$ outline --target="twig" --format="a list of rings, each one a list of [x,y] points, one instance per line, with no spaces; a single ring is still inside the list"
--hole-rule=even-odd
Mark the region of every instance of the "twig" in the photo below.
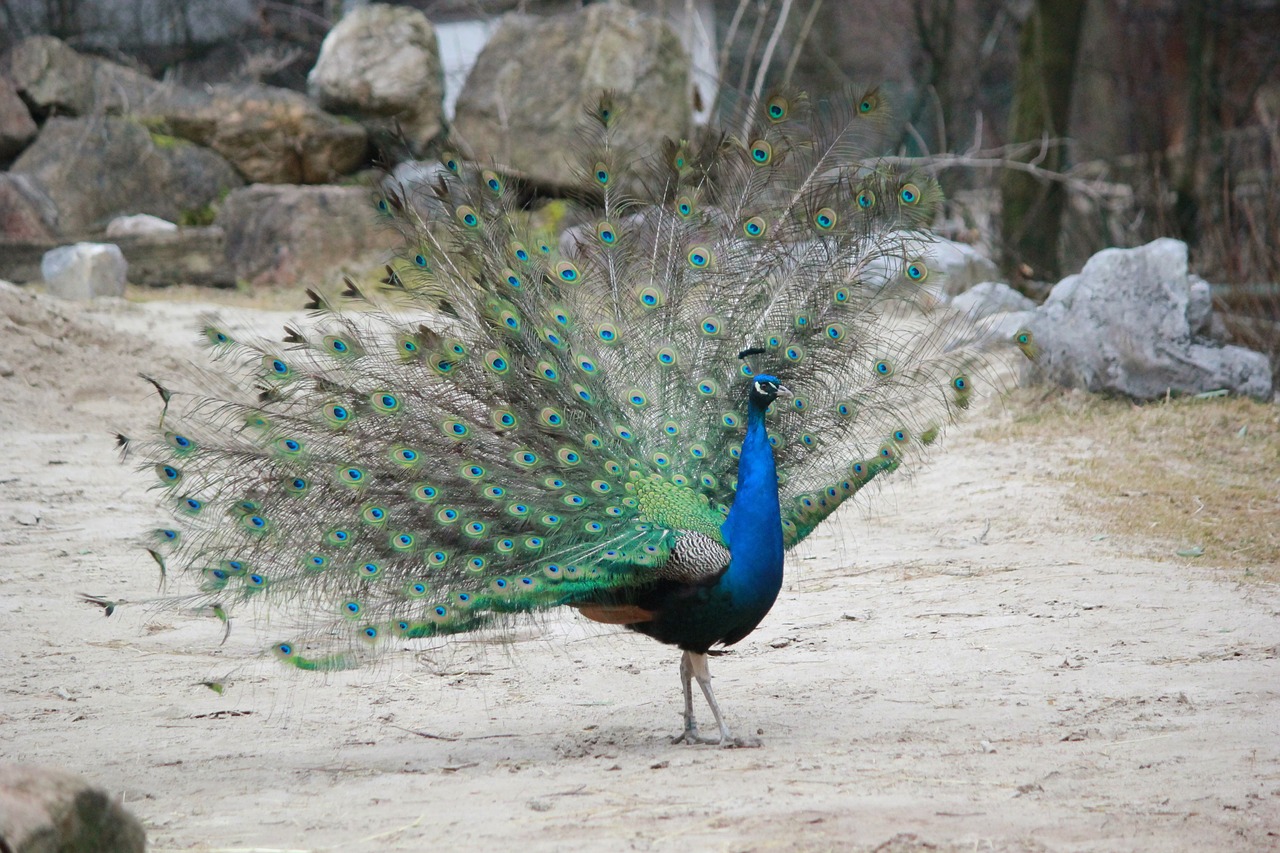
[[[784,0],[773,30],[765,47],[764,53],[758,66],[750,100],[746,114],[748,122],[754,113],[762,92],[765,78],[775,50],[789,16],[793,0]],[[744,125],[743,133],[744,139],[750,124]]]
[[[732,18],[723,42],[717,62],[717,81],[724,81],[728,65],[730,49],[736,37],[737,32],[750,0],[739,0],[739,4]],[[712,117],[716,116],[723,89],[722,85],[717,88],[710,113]]]
[[[823,4],[823,0],[814,0],[809,12],[804,21],[785,70],[781,85],[785,87],[789,86],[792,77],[800,55],[816,20],[817,15]]]
[[[1046,180],[1061,183],[1093,199],[1106,198],[1108,182],[1081,177],[1075,170],[1060,172],[1040,166],[1050,148],[1065,145],[1067,140],[1046,138],[1040,140],[1038,154],[1029,161],[1018,160],[1016,155],[1025,150],[1030,143],[1013,144],[991,149],[972,151],[963,154],[945,153],[916,157],[893,156],[881,158],[880,162],[890,165],[907,166],[935,172],[950,168],[1001,168],[1024,172]]]

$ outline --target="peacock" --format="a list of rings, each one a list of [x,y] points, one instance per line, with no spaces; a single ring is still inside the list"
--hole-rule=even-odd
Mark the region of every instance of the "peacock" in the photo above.
[[[156,383],[165,404],[154,436],[118,440],[155,478],[174,520],[147,534],[146,546],[165,572],[178,567],[198,577],[197,599],[221,617],[256,600],[279,602],[297,615],[298,631],[273,645],[274,656],[303,671],[354,667],[395,641],[468,632],[552,607],[572,607],[585,618],[641,633],[682,650],[683,742],[737,745],[711,687],[707,653],[745,639],[771,610],[783,581],[784,555],[866,485],[899,468],[985,390],[979,381],[1009,342],[931,302],[923,253],[941,191],[931,177],[862,159],[884,123],[883,98],[871,88],[818,102],[796,93],[775,93],[751,107],[741,133],[709,133],[638,153],[617,143],[626,103],[607,92],[586,108],[574,159],[581,172],[562,234],[546,233],[529,214],[517,176],[445,153],[438,173],[417,182],[386,180],[376,197],[377,212],[404,237],[380,287],[347,281],[340,301],[309,290],[309,323],[288,325],[280,341],[235,334],[215,317],[201,331],[222,379],[206,378],[188,392]],[[694,714],[692,682],[697,681],[719,732],[701,735]]]

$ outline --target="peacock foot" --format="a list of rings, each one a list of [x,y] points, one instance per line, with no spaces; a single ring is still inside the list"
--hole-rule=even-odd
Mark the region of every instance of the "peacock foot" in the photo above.
[[[726,729],[721,731],[718,736],[704,736],[699,731],[695,723],[694,725],[686,725],[684,731],[672,738],[671,744],[703,745],[718,746],[725,749],[740,748],[759,748],[763,746],[762,740],[753,736],[740,737],[734,736]]]
[[[734,737],[730,733],[711,688],[711,679],[707,663],[707,655],[686,651],[682,655],[680,670],[684,696],[684,731],[672,739],[673,744],[685,743],[691,745],[715,745],[725,748],[759,748],[763,743],[756,737]],[[719,730],[719,737],[700,736],[693,711],[692,694],[692,682],[697,679],[714,717]]]

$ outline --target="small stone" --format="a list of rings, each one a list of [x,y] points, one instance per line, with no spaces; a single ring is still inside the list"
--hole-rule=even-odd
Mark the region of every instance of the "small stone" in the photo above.
[[[127,269],[127,263],[120,249],[115,244],[78,243],[73,245],[58,247],[44,254],[41,264],[41,272],[49,294],[65,299],[88,299],[105,296],[120,297],[124,295]]]
[[[109,222],[106,229],[106,236],[113,239],[120,237],[178,232],[178,226],[174,223],[159,217],[148,214],[137,214],[116,217]]]

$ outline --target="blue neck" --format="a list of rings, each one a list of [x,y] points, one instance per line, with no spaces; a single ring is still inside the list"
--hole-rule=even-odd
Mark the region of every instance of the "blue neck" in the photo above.
[[[765,425],[765,409],[752,400],[748,409],[748,421],[738,466],[738,482],[734,502],[721,530],[731,554],[730,566],[721,582],[738,602],[768,609],[772,604],[782,583],[783,543],[775,461]]]

